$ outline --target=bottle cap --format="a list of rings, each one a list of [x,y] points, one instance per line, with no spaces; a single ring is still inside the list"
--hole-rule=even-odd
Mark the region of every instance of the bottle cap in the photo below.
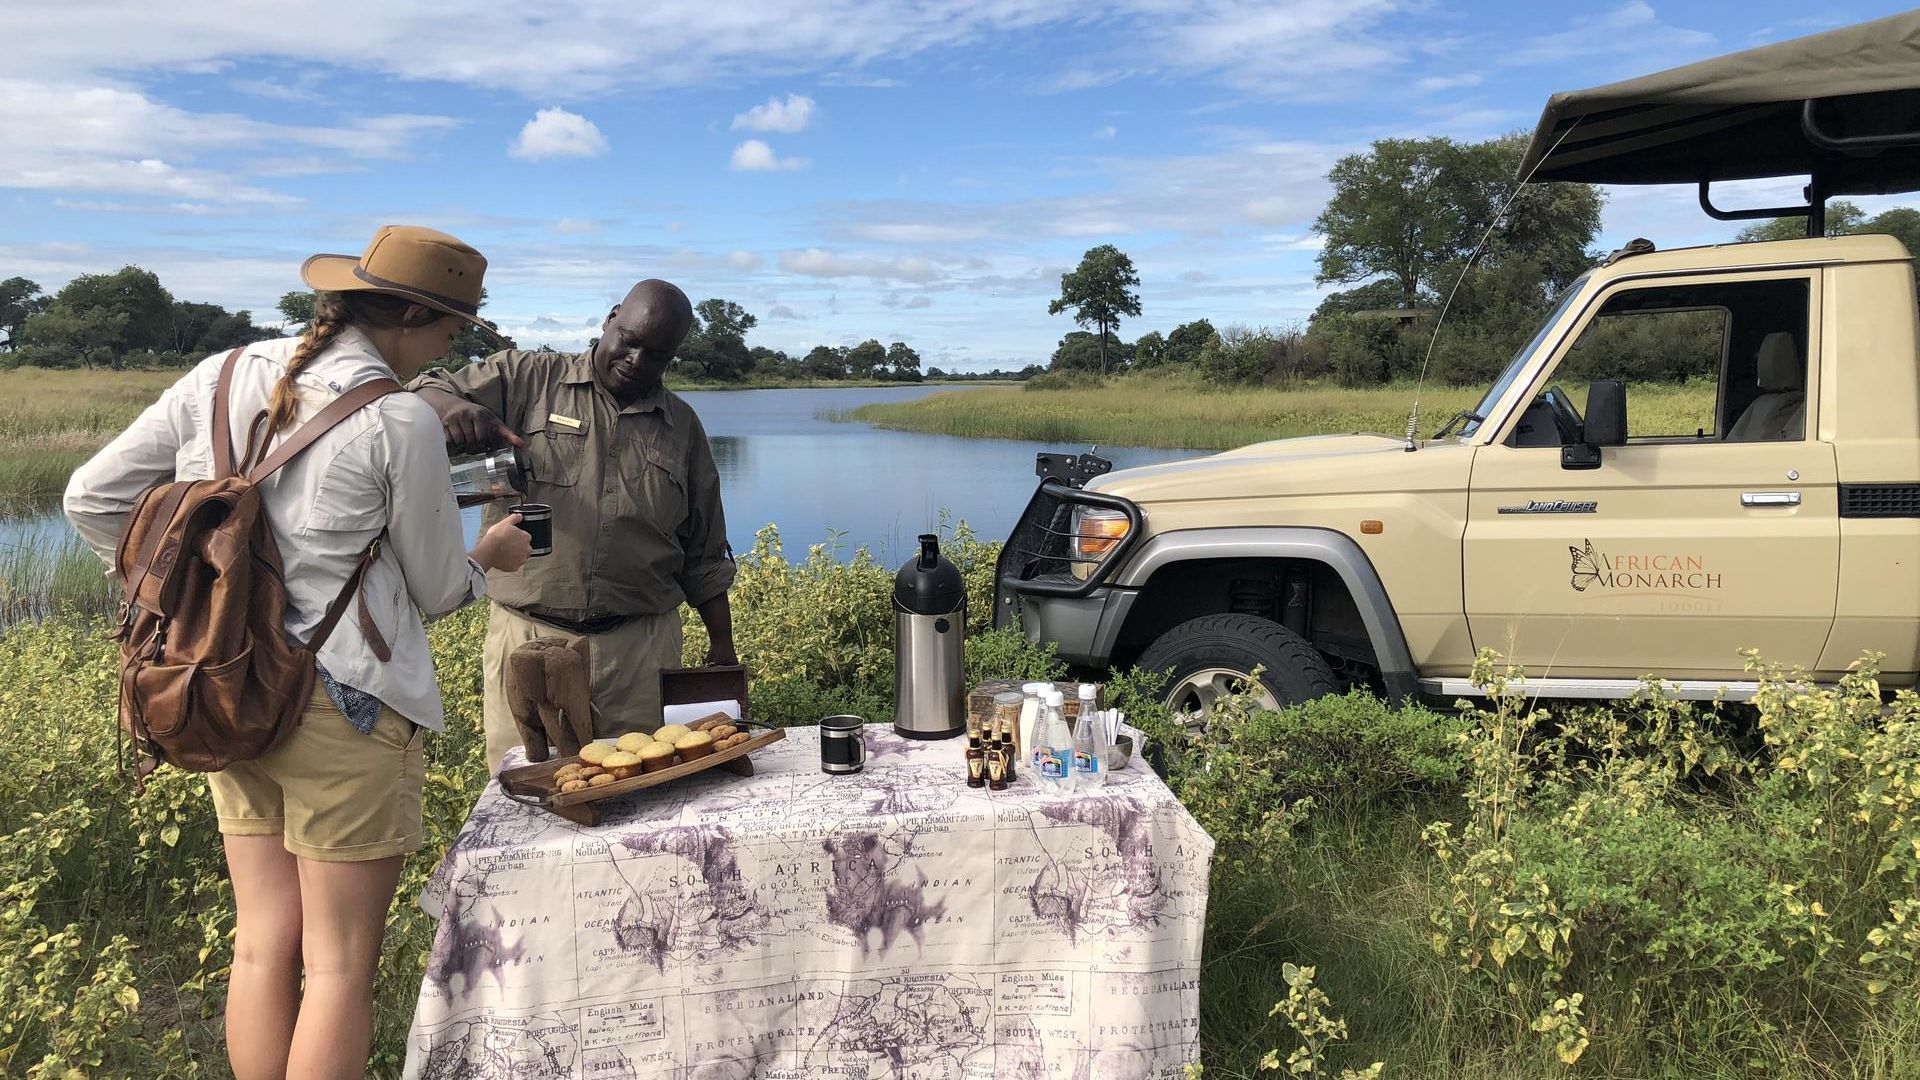
[[[1098,690],[1097,684],[1089,683],[1081,683],[1078,688],[1078,696],[1083,699],[1091,699],[1097,696]]]
[[[1023,697],[1019,692],[1011,691],[1003,691],[995,694],[993,699],[996,705],[1010,704],[1017,705],[1024,701]]]
[[[1064,696],[1062,692],[1058,690],[1049,690],[1045,692],[1045,702],[1048,706],[1057,707],[1063,705],[1064,701]]]
[[[1030,682],[1022,685],[1022,692],[1029,694],[1043,694],[1052,689],[1052,684],[1044,682]]]

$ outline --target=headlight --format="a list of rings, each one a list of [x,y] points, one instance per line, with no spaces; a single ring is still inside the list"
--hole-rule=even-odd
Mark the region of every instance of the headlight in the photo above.
[[[1131,530],[1131,523],[1127,515],[1119,510],[1082,505],[1076,507],[1072,515],[1070,551],[1074,558],[1080,560],[1102,560]],[[1083,562],[1073,564],[1076,570],[1091,564]]]

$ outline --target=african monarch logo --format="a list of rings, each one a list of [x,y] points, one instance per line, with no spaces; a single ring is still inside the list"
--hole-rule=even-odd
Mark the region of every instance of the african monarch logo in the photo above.
[[[1571,585],[1574,591],[1584,593],[1592,586],[1613,590],[1692,592],[1721,589],[1723,583],[1722,574],[1706,572],[1704,557],[1695,555],[1641,554],[1610,556],[1596,550],[1591,540],[1587,538],[1580,547],[1569,545]]]
[[[1571,556],[1571,587],[1578,592],[1585,592],[1589,584],[1600,581],[1604,572],[1601,563],[1601,557],[1597,555],[1591,541],[1587,540],[1584,548],[1568,546]]]

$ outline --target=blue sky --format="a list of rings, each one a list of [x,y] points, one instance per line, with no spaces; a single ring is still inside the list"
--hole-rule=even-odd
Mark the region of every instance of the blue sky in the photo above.
[[[131,262],[156,270],[178,297],[249,308],[263,320],[313,251],[358,252],[379,223],[430,224],[471,242],[490,257],[488,314],[523,343],[578,347],[634,279],[665,276],[693,296],[737,299],[762,320],[748,340],[798,353],[818,344],[906,340],[933,365],[966,370],[1044,361],[1071,320],[1045,314],[1060,277],[1089,246],[1113,242],[1140,267],[1143,315],[1121,329],[1128,338],[1204,315],[1219,325],[1301,322],[1319,300],[1310,223],[1326,197],[1325,173],[1334,160],[1382,136],[1486,137],[1533,126],[1548,95],[1900,11],[1887,3],[1604,3],[1591,6],[1415,0],[1130,2],[1080,8],[1050,0],[791,0],[783,6],[684,0],[480,0],[453,17],[431,0],[109,1],[31,6],[8,0],[10,60],[0,93],[0,278],[22,273],[46,286]],[[1644,235],[1665,246],[1729,238],[1736,227],[1704,218],[1685,189],[1610,191],[1603,241]],[[1791,183],[1754,185],[1753,198],[1782,198]]]

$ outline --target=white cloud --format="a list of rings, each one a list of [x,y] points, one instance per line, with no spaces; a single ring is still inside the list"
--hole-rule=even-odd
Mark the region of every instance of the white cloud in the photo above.
[[[1434,93],[1450,90],[1468,88],[1480,85],[1484,80],[1484,76],[1477,73],[1464,73],[1450,76],[1434,76],[1421,79],[1416,83],[1416,87],[1423,92]]]
[[[268,80],[251,80],[237,79],[228,84],[237,92],[253,96],[297,104],[322,104],[326,99],[309,85],[293,86]]]
[[[609,150],[608,142],[598,127],[585,117],[562,108],[554,107],[539,110],[525,125],[508,151],[511,156],[528,160],[538,160],[555,157],[599,157]]]
[[[889,309],[916,310],[930,308],[933,303],[932,298],[924,293],[917,293],[909,297],[904,297],[896,292],[890,292],[881,298],[881,304]]]
[[[1713,34],[1676,27],[1662,21],[1653,7],[1644,0],[1630,0],[1625,5],[1604,13],[1577,18],[1570,30],[1537,37],[1507,54],[1509,64],[1555,64],[1586,57],[1620,54],[1633,55],[1644,64],[1649,50],[1663,56],[1705,50],[1717,43]]]
[[[238,57],[267,62],[290,60],[409,80],[511,90],[536,99],[568,101],[639,85],[651,89],[736,83],[772,72],[820,74],[843,85],[890,85],[891,79],[863,77],[862,67],[1003,39],[1020,42],[1048,29],[1077,30],[1089,19],[1081,9],[1049,0],[801,0],[785,5],[719,5],[678,0],[650,5],[594,0],[562,5],[546,0],[477,0],[449,22],[444,5],[424,0],[306,0],[241,6],[214,0],[93,0],[85,4],[16,5],[7,15],[11,39],[34,43],[9,55],[9,70],[24,77],[73,78],[75,73],[155,69],[207,73]],[[1066,72],[1055,89],[1086,89],[1145,74],[1198,74],[1262,94],[1329,96],[1344,91],[1329,76],[1381,76],[1433,39],[1432,28],[1416,22],[1430,7],[1424,0],[1211,0],[1197,7],[1154,0],[1116,0],[1099,17],[1129,44],[1102,69]],[[541,63],[501,63],[502,44]]]
[[[115,85],[48,82],[0,78],[0,144],[9,148],[0,162],[0,186],[259,203],[295,201],[283,195],[235,182],[233,173],[191,164],[201,155],[263,147],[283,152],[290,147],[311,148],[340,167],[353,167],[342,159],[391,159],[405,156],[414,146],[459,125],[450,117],[397,114],[368,117],[343,126],[315,127],[273,124],[230,113],[196,113],[153,100],[141,92]],[[243,162],[238,168],[253,175],[274,175],[266,162]]]
[[[552,229],[555,233],[563,235],[591,235],[601,233],[604,229],[604,223],[591,219],[562,218],[553,224]]]
[[[1114,139],[1117,135],[1117,128],[1112,125],[1107,125],[1097,129],[1091,133],[1093,138],[1104,141]]]
[[[775,304],[768,310],[768,317],[772,319],[789,320],[797,320],[801,318],[793,309],[783,304]]]
[[[730,167],[736,171],[791,171],[805,168],[809,163],[807,159],[798,157],[780,158],[769,145],[759,139],[749,139],[738,145],[732,153]]]
[[[744,273],[753,271],[761,265],[760,257],[750,252],[737,250],[730,253],[727,258],[728,264],[734,269]]]
[[[889,258],[872,256],[835,254],[818,248],[809,248],[804,250],[783,252],[779,259],[779,268],[787,273],[823,278],[860,277],[921,283],[931,282],[940,275],[929,260],[916,257]]]
[[[963,243],[980,239],[987,234],[987,230],[978,224],[957,224],[921,222],[884,221],[857,224],[847,227],[844,231],[857,238],[876,242],[923,245]]]
[[[797,133],[806,129],[815,115],[816,103],[812,98],[789,93],[784,100],[776,97],[733,117],[731,128],[763,132]]]

